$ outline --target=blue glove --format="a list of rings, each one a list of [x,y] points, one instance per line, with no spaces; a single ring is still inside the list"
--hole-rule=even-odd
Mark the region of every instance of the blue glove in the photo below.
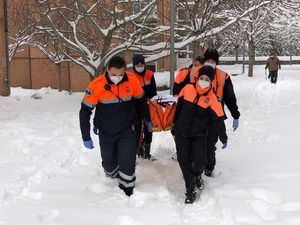
[[[233,130],[234,132],[239,126],[239,119],[234,119],[233,122],[233,126],[232,124]]]
[[[151,134],[153,131],[153,126],[151,122],[145,119],[144,118],[144,123],[147,128],[147,129]]]
[[[85,148],[89,149],[93,149],[94,147],[93,141],[91,140],[87,140],[89,141],[84,141],[84,144]]]
[[[222,149],[226,149],[227,147],[227,142],[225,142],[224,144],[223,142]]]
[[[101,131],[96,127],[94,125],[93,130],[93,131],[95,135],[99,135],[99,131]]]

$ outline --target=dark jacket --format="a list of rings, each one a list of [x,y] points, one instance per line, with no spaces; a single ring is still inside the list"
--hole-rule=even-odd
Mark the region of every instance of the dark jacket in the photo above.
[[[230,112],[232,117],[235,119],[239,119],[240,115],[237,104],[237,100],[235,94],[232,82],[229,75],[229,77],[225,80],[225,83],[223,93],[223,102],[222,100],[223,105],[225,104]]]
[[[82,101],[79,115],[80,119],[80,126],[83,140],[90,140],[90,116],[94,107],[96,107],[96,110],[94,120],[94,124],[100,131],[110,135],[115,135],[133,126],[133,123],[137,112],[150,121],[150,116],[145,95],[141,86],[136,77],[125,73],[123,80],[119,83],[117,85],[111,82],[107,74],[100,76],[89,84],[84,97]]]
[[[201,95],[196,91],[195,85],[189,84],[184,87],[180,93],[176,110],[174,130],[176,136],[179,135],[185,137],[204,137],[207,135],[207,131],[209,122],[212,122],[214,127],[215,126],[221,141],[223,143],[227,142],[226,128],[224,122],[224,112],[221,104],[218,100],[212,89],[205,94]]]
[[[151,70],[147,69],[145,69],[143,73],[138,73],[134,67],[132,74],[134,74],[140,82],[143,89],[145,93],[146,97],[146,98],[150,99],[153,97],[157,95],[157,90],[156,83],[155,79],[154,74]]]

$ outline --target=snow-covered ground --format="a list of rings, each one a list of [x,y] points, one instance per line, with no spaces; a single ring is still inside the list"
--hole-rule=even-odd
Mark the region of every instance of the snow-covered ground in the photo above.
[[[101,168],[99,147],[93,150],[85,150],[82,144],[78,121],[78,115],[82,94],[76,93],[69,95],[65,92],[61,93],[45,88],[37,91],[14,88],[9,98],[0,97],[0,224],[19,225],[36,225],[40,224],[63,225],[149,225],[157,224],[172,225],[300,225],[300,140],[299,135],[300,119],[300,66],[284,66],[279,73],[279,81],[275,86],[264,79],[264,66],[255,66],[255,75],[252,79],[242,75],[232,78],[235,88],[241,113],[240,126],[236,133],[231,130],[232,118],[227,119],[229,142],[228,150],[218,150],[217,177],[213,178],[204,177],[206,185],[194,205],[184,205],[184,185],[178,163],[170,159],[175,147],[170,132],[154,134],[152,153],[159,160],[152,162],[138,159],[136,188],[133,196],[129,199],[117,188],[117,181],[106,178]],[[230,72],[239,71],[241,67],[231,66],[223,66]],[[30,98],[35,93],[40,99]],[[97,137],[93,135],[93,141],[97,143]]]

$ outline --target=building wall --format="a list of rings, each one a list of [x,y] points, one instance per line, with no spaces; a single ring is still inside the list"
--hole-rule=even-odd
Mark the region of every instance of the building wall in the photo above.
[[[35,49],[26,47],[22,51],[18,52],[10,64],[10,69],[11,87],[18,87],[34,89],[38,89],[44,87],[50,87],[55,89],[59,89],[59,69],[60,71],[61,88],[64,90],[76,91],[81,91],[85,90],[86,86],[90,81],[90,75],[82,68],[73,63],[65,62],[60,64],[55,64],[50,60],[41,52]]]

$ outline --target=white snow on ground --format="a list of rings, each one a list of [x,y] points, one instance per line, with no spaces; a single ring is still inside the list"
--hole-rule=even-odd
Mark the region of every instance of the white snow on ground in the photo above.
[[[40,224],[63,225],[151,225],[155,224],[176,225],[300,225],[300,173],[299,152],[300,140],[299,135],[300,119],[300,66],[283,66],[276,85],[270,84],[264,77],[264,66],[256,66],[253,79],[243,75],[232,77],[241,112],[240,127],[235,133],[231,128],[232,118],[227,119],[229,142],[228,150],[218,150],[217,176],[213,178],[204,177],[206,186],[193,205],[184,205],[184,185],[178,163],[170,159],[174,149],[174,143],[169,132],[154,134],[152,154],[159,160],[152,162],[138,159],[136,188],[133,196],[129,199],[117,188],[117,181],[106,178],[101,167],[99,147],[93,150],[85,150],[82,144],[79,128],[78,117],[82,93],[68,94],[45,88],[40,90],[26,90],[14,88],[10,97],[0,97],[0,224],[19,225],[35,225]],[[225,69],[230,72],[240,70],[235,66],[226,66]],[[35,93],[40,99],[30,98]],[[93,141],[97,144],[97,137],[93,135]]]

